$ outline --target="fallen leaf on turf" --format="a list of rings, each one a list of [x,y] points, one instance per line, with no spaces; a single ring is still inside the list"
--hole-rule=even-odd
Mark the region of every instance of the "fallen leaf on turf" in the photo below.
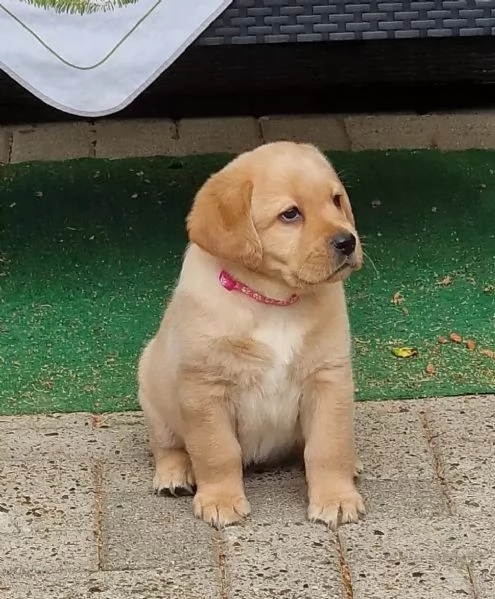
[[[395,305],[399,305],[401,304],[406,300],[400,292],[396,292],[392,297],[391,302]]]
[[[476,344],[472,339],[468,339],[466,342],[466,346],[468,350],[473,350],[476,348]]]
[[[441,279],[438,283],[438,285],[445,287],[448,287],[452,282],[452,277],[449,275],[447,275]]]
[[[444,344],[448,343],[448,339],[442,336],[440,336],[437,338],[437,342],[440,344]]]
[[[426,367],[425,370],[427,374],[432,375],[436,373],[436,371],[433,365],[433,364],[429,363]]]
[[[462,337],[457,333],[454,332],[450,334],[450,340],[453,342],[457,343],[461,343],[462,341]]]
[[[392,353],[397,357],[402,358],[408,358],[419,355],[418,354],[418,350],[416,348],[408,347],[397,347],[392,349]]]
[[[495,359],[495,351],[488,349],[482,349],[481,352],[484,355],[492,359]]]

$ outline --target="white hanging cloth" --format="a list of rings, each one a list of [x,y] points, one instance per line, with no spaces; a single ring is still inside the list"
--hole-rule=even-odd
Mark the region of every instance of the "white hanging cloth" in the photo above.
[[[0,68],[39,98],[51,106],[75,115],[91,117],[108,115],[124,108],[180,56],[205,28],[225,10],[233,0],[0,0]]]

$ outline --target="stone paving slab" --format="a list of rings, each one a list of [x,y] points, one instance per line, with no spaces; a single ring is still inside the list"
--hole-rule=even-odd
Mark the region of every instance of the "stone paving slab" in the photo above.
[[[10,128],[4,127],[0,127],[0,164],[9,162],[10,146],[11,136],[11,132]]]
[[[0,574],[15,574],[22,578],[32,574],[35,589],[39,577],[33,575],[41,574],[43,579],[50,579],[52,573],[68,571],[72,572],[93,571],[98,569],[97,555],[94,549],[94,532],[85,528],[87,526],[91,527],[93,523],[89,521],[82,524],[81,528],[77,528],[53,532],[45,531],[34,534],[11,533],[0,535]]]
[[[52,462],[25,462],[0,465],[0,488],[2,489],[0,497],[0,522],[10,526],[25,534],[35,534],[39,532],[71,529],[77,529],[82,522],[88,522],[90,530],[95,508],[94,479],[94,466],[89,462],[72,464]]]
[[[104,499],[102,510],[102,536],[103,546],[101,558],[101,569],[106,570],[120,570],[143,569],[150,567],[158,567],[165,559],[172,564],[181,564],[190,571],[197,567],[216,567],[215,545],[211,530],[200,521],[191,517],[191,499],[187,498],[156,497],[148,493],[138,494],[109,494]]]
[[[132,413],[93,416],[86,414],[0,418],[0,597],[7,599],[132,599],[182,598],[187,599],[228,599],[284,597],[290,599],[448,599],[452,598],[491,599],[495,596],[495,535],[493,459],[495,396],[357,404],[356,413],[358,444],[366,470],[358,484],[367,502],[368,515],[360,524],[341,527],[338,534],[306,521],[306,489],[302,467],[297,463],[246,473],[246,491],[252,506],[252,515],[244,524],[219,532],[192,518],[190,498],[155,497],[151,492],[152,467],[142,414]]]
[[[405,564],[398,562],[371,560],[361,562],[352,570],[353,580],[353,599],[452,599],[460,597],[467,599],[476,599],[472,587],[467,567],[440,564],[423,559],[412,560],[408,559]]]
[[[140,156],[174,155],[176,139],[176,126],[171,120],[163,119],[135,119],[132,129],[123,121],[109,119],[95,122],[95,157],[113,159]]]
[[[477,519],[489,517],[493,514],[495,503],[495,471],[493,464],[495,453],[495,402],[491,397],[483,398],[468,398],[453,401],[441,400],[437,403],[428,405],[424,411],[424,416],[434,435],[434,441],[442,468],[442,472],[448,486],[448,490],[455,512],[463,516]]]
[[[399,597],[414,599],[446,599],[460,595],[474,598],[468,567],[468,557],[469,549],[465,546],[463,538],[465,533],[460,523],[451,518],[432,518],[426,514],[422,517],[402,518],[399,514],[394,518],[384,519],[372,514],[360,528],[342,528],[339,534],[343,541],[346,558],[349,562],[353,584],[354,597],[360,599],[395,599]]]
[[[344,124],[344,117],[338,115],[334,116],[326,115],[304,115],[296,118],[289,116],[277,116],[263,117],[259,120],[264,142],[283,141],[290,141],[311,143],[328,150],[339,150],[344,151],[350,149],[350,140]]]
[[[379,479],[392,480],[397,478],[430,479],[434,478],[433,458],[418,411],[412,402],[394,402],[378,403],[365,402],[356,409],[356,443],[359,454],[365,464],[365,468],[362,474],[362,479]]]
[[[308,526],[304,523],[285,523],[280,517],[278,523],[260,523],[253,517],[253,522],[243,526],[231,527],[225,531],[227,582],[230,597],[242,599],[255,598],[263,599],[282,596],[294,599],[302,599],[308,597],[312,599],[345,599],[345,591],[343,587],[339,561],[334,534],[320,526]]]
[[[74,122],[51,124],[45,123],[34,126],[29,125],[17,126],[12,129],[12,140],[9,159],[11,163],[15,163],[38,160],[61,160],[94,157],[95,136],[94,129],[89,122],[78,121]]]
[[[218,583],[209,585],[203,571],[190,572],[180,568],[170,568],[169,565],[151,570],[140,570],[84,573],[57,573],[41,579],[39,577],[35,584],[31,581],[18,577],[0,574],[0,594],[3,599],[154,599],[215,599],[219,598]]]
[[[475,591],[477,593],[477,597],[490,598],[495,597],[495,555],[490,556],[479,560],[473,560],[471,563],[471,570],[473,574],[473,579]]]
[[[42,160],[65,160],[79,158],[115,158],[157,156],[179,156],[202,153],[237,153],[254,148],[262,143],[279,140],[292,140],[312,143],[324,150],[384,150],[436,148],[440,150],[495,149],[495,110],[443,113],[420,115],[411,113],[369,114],[268,115],[261,117],[228,117],[185,119],[176,122],[169,119],[135,119],[131,120],[103,119],[94,122],[81,120],[67,123],[44,123],[37,125],[25,125],[0,128],[0,164]]]

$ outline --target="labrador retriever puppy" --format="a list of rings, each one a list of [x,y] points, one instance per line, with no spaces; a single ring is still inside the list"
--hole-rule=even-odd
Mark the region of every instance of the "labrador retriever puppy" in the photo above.
[[[240,155],[209,179],[198,192],[187,220],[190,243],[186,252],[180,277],[159,329],[142,354],[139,367],[139,399],[150,429],[150,440],[156,468],[153,484],[155,492],[194,493],[193,514],[218,527],[238,522],[251,512],[243,484],[243,465],[276,460],[299,448],[304,459],[309,501],[308,518],[335,527],[341,522],[356,522],[365,509],[353,480],[359,463],[355,453],[353,429],[353,391],[349,331],[343,280],[362,265],[362,252],[348,195],[332,166],[313,145],[277,141]]]

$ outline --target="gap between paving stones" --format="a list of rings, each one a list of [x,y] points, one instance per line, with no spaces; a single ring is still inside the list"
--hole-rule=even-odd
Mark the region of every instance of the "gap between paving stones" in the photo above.
[[[176,122],[168,119],[104,120],[0,127],[0,163],[16,163],[37,160],[65,160],[79,158],[116,158],[221,153],[239,153],[266,142],[281,140],[290,140],[313,143],[325,150],[356,150],[422,149],[435,148],[440,150],[495,149],[495,111],[436,113],[426,115],[406,114],[343,115],[296,115],[255,117],[235,117],[184,119]]]

